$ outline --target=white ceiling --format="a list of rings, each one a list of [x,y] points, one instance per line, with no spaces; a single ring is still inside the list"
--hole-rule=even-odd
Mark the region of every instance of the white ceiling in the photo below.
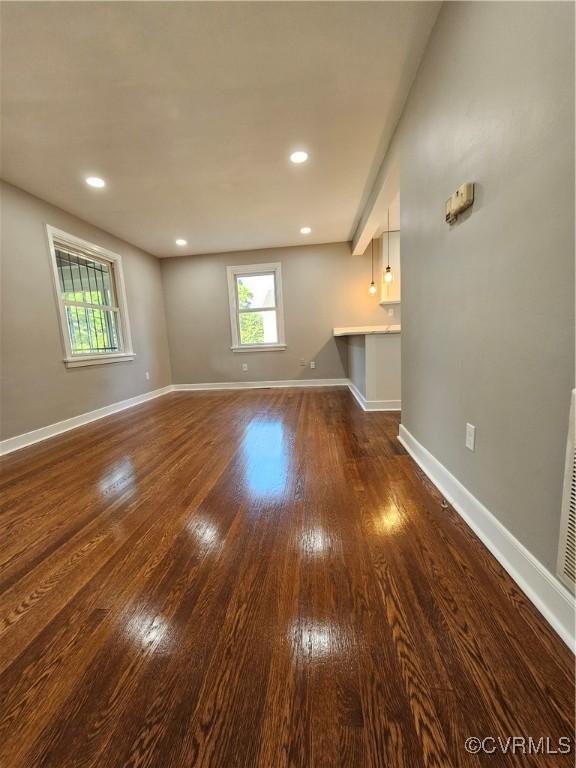
[[[156,255],[163,256],[350,240],[440,7],[438,2],[256,2],[252,3],[138,2],[3,2],[0,7],[2,25],[2,176],[8,181]],[[294,167],[287,157],[297,147],[310,152],[310,162]],[[82,182],[86,175],[103,176],[109,184],[105,190],[92,190]],[[174,245],[176,236],[188,239],[184,250]],[[308,238],[298,233],[305,224],[313,228]]]

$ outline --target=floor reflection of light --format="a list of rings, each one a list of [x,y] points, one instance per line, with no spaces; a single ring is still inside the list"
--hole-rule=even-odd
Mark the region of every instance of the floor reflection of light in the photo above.
[[[193,537],[203,550],[207,551],[219,545],[221,541],[218,528],[208,517],[200,515],[194,515],[187,524],[187,530]]]
[[[135,485],[134,470],[131,458],[125,457],[107,469],[107,473],[99,480],[99,490],[103,495],[107,495],[116,490],[122,490],[123,493],[130,489],[134,489]]]
[[[324,530],[318,526],[314,528],[308,529],[303,532],[300,539],[300,547],[303,554],[311,556],[320,555],[325,552],[330,548],[330,538]]]
[[[404,525],[404,521],[401,512],[392,504],[390,504],[383,509],[378,511],[374,519],[374,526],[377,533],[383,535],[392,535],[400,531]]]
[[[338,634],[338,627],[329,623],[298,621],[293,623],[289,633],[294,653],[303,660],[314,661],[322,661],[335,654],[338,650],[337,638]]]
[[[144,650],[156,653],[167,653],[170,649],[170,625],[168,621],[161,616],[148,613],[143,611],[132,616],[126,625],[126,631],[131,640]]]
[[[285,489],[288,473],[288,454],[283,422],[279,420],[265,421],[255,419],[247,426],[242,443],[242,448],[245,460],[245,475],[247,491],[257,497],[273,497],[281,495]]]

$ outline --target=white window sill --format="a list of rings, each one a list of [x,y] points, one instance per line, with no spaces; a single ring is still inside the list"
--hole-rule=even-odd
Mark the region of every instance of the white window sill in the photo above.
[[[280,343],[275,344],[264,344],[246,345],[232,346],[231,349],[234,352],[246,352],[261,351],[286,350],[286,344]]]
[[[122,354],[104,355],[91,355],[79,356],[71,358],[65,358],[64,361],[66,367],[71,368],[113,363],[130,361],[134,359],[136,355],[133,353],[120,353]]]

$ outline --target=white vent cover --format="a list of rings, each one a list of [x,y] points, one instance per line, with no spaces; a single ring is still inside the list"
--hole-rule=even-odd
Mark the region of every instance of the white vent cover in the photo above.
[[[574,592],[576,585],[576,403],[576,390],[573,389],[571,403],[564,480],[558,561],[557,572],[560,580]]]

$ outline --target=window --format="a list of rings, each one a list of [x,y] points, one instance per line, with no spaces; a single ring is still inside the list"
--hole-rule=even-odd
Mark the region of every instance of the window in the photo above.
[[[232,337],[232,349],[236,351],[241,350],[285,349],[281,278],[281,264],[257,264],[259,265],[227,266]]]
[[[71,367],[133,359],[120,257],[110,252],[48,226],[48,233],[65,353],[65,363]]]

